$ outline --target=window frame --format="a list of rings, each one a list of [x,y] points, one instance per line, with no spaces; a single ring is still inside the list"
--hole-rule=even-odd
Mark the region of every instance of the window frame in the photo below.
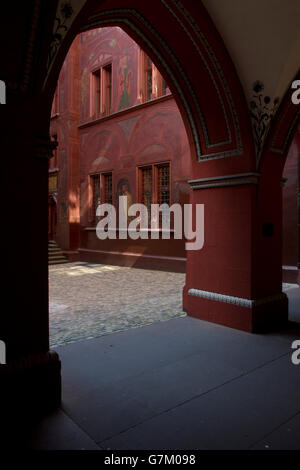
[[[97,224],[99,219],[96,215],[96,211],[93,204],[94,200],[93,185],[93,179],[95,176],[99,176],[99,192],[100,204],[107,203],[106,199],[105,184],[105,177],[109,175],[111,176],[112,180],[111,198],[112,200],[111,204],[113,204],[114,196],[113,198],[114,193],[114,189],[113,170],[109,171],[97,171],[89,174],[89,189],[88,193],[89,193],[88,197],[89,215],[89,223],[93,224]]]
[[[100,200],[103,202],[101,203],[106,203],[113,204],[113,172],[111,171],[100,172]],[[108,202],[107,200],[106,189],[106,178],[107,176],[111,176],[111,186],[112,184],[111,193],[111,202]]]
[[[157,98],[169,95],[167,91],[169,88],[165,80],[162,76],[158,69],[155,65],[152,60],[146,53],[143,49],[139,48],[138,55],[138,99],[141,103],[145,103]],[[147,64],[148,58],[151,60],[152,66],[152,90],[150,99],[148,98],[147,87],[147,72],[149,69],[149,65]],[[164,95],[163,93],[163,81],[166,85]]]
[[[49,170],[58,170],[58,138],[57,133],[53,133],[55,134],[51,135],[51,141],[55,143],[55,148],[53,148],[53,155],[51,159],[50,158]]]
[[[99,192],[100,202],[101,202],[100,181],[100,174],[99,172],[95,172],[90,174],[89,175],[89,184],[88,199],[89,205],[88,203],[89,211],[89,223],[94,224],[96,224],[97,220],[96,211],[94,205],[94,187],[93,178],[97,176],[99,176]]]
[[[50,194],[54,194],[58,192],[58,173],[59,173],[57,169],[53,169],[55,170],[50,170],[48,174],[48,193]],[[52,186],[52,181],[55,181],[55,187],[53,184]]]
[[[112,62],[109,62],[109,63],[102,67],[101,70],[101,95],[102,93],[101,100],[101,112],[103,116],[106,116],[111,114],[112,104]],[[108,79],[109,76],[109,81]]]
[[[112,58],[106,62],[92,70],[90,74],[90,117],[93,119],[98,119],[102,117],[108,116],[112,114],[113,96],[112,89],[113,91],[113,65]],[[107,91],[108,73],[110,78],[109,83],[110,83],[109,87],[110,91],[109,94]]]
[[[151,168],[152,172],[152,200],[151,204],[157,204],[161,205],[159,202],[159,168],[164,166],[168,166],[169,170],[169,208],[172,204],[172,179],[171,177],[172,167],[170,159],[165,161],[161,161],[153,163],[140,165],[136,167],[137,189],[137,195],[138,203],[142,204],[143,202],[142,183],[143,185],[143,169]],[[160,222],[154,227],[155,228],[160,228]],[[148,214],[150,221],[151,214]]]

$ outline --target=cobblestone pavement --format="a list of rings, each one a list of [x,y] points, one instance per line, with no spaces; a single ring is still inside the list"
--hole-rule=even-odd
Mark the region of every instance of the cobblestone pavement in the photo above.
[[[168,320],[175,317],[186,316],[182,309],[182,291],[185,280],[185,274],[131,268],[78,262],[59,265],[49,266],[50,314],[50,343],[52,347],[77,341],[92,338],[119,331],[150,324],[155,322]],[[292,284],[284,284],[282,289],[287,290],[295,286]]]
[[[50,328],[50,345],[54,346],[92,338],[119,331],[167,320],[174,317],[186,316],[182,309],[182,291],[185,280],[185,274],[131,268],[78,262],[59,265],[49,266]]]

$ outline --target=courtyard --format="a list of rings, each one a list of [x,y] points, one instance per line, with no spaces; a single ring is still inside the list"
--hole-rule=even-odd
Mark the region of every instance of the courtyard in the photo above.
[[[169,320],[173,318],[187,316],[182,309],[182,291],[185,281],[185,274],[127,267],[80,262],[49,266],[49,304],[50,326],[50,346],[54,347],[99,337],[105,335]],[[295,287],[295,285],[284,283],[283,288],[284,292]]]
[[[51,266],[49,267],[50,327],[50,343],[51,347],[67,344],[86,339],[90,339],[120,331],[143,326],[177,317],[186,316],[182,309],[182,291],[185,280],[185,274],[107,265],[78,262]]]

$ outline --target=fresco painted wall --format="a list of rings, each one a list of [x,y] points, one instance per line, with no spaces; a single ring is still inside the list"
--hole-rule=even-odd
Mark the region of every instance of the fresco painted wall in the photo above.
[[[50,132],[51,136],[57,135],[58,146],[56,151],[57,159],[58,180],[57,203],[57,218],[56,239],[58,243],[69,256],[77,255],[77,251],[79,243],[79,222],[80,218],[79,209],[79,165],[80,159],[79,150],[79,138],[78,131],[80,104],[80,57],[79,52],[80,42],[80,38],[77,36],[71,47],[64,63],[60,74],[56,100],[57,100],[56,108],[51,119]],[[54,169],[55,163],[54,158],[50,162],[50,169]]]
[[[125,178],[128,182],[133,203],[137,201],[137,167],[141,165],[170,162],[171,185],[171,202],[187,203],[189,199],[189,186],[187,182],[191,174],[188,142],[182,119],[174,99],[168,91],[166,96],[141,104],[138,91],[138,57],[139,47],[120,27],[98,29],[82,33],[72,45],[60,75],[58,88],[59,98],[59,115],[51,120],[51,134],[57,134],[59,144],[58,148],[59,172],[58,219],[57,240],[65,252],[74,258],[73,252],[77,252],[77,259],[137,266],[179,270],[185,270],[185,253],[183,240],[99,240],[89,220],[89,174],[111,171],[113,175],[113,203],[117,204],[120,184]],[[112,106],[110,115],[96,120],[91,118],[91,88],[92,72],[108,63],[112,63]],[[77,233],[78,224],[76,217],[80,212],[80,229]]]

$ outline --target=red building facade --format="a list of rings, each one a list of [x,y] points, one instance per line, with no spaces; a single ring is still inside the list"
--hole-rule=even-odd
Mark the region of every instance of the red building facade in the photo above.
[[[189,203],[189,185],[187,181],[191,178],[191,162],[189,145],[181,115],[165,80],[149,58],[131,38],[119,27],[95,29],[81,34],[72,44],[61,71],[53,103],[50,133],[53,140],[57,140],[58,145],[50,164],[49,175],[49,238],[54,237],[69,259],[185,271],[185,257],[184,240],[175,240],[171,233],[171,240],[137,239],[99,240],[96,235],[96,209],[99,203],[108,202],[118,207],[119,195],[127,194],[130,203],[143,203],[148,207],[153,203]]]
[[[70,260],[86,260],[96,262],[184,271],[186,258],[183,240],[164,240],[99,240],[96,235],[96,207],[101,202],[109,202],[118,208],[118,197],[126,192],[130,202],[182,204],[189,202],[190,186],[187,182],[192,174],[189,143],[180,113],[166,82],[152,62],[139,46],[120,27],[104,27],[87,31],[76,37],[66,57],[59,78],[52,106],[50,135],[58,145],[49,166],[49,239],[55,239]],[[299,205],[298,198],[299,176],[299,147],[297,132],[290,148],[283,176],[286,181],[283,190],[283,280],[287,282],[298,282],[299,260]],[[159,190],[163,174],[167,181],[163,197]]]
[[[236,2],[193,1],[189,0],[144,2],[133,0],[129,3],[118,0],[71,0],[66,2],[19,2],[17,11],[14,2],[6,3],[1,16],[1,78],[6,84],[6,106],[1,106],[1,136],[3,159],[4,218],[10,230],[3,231],[4,238],[2,264],[4,273],[3,299],[10,307],[7,313],[1,316],[1,338],[7,346],[8,371],[2,370],[5,409],[11,422],[11,413],[26,409],[30,413],[52,409],[60,403],[61,391],[60,359],[49,348],[48,255],[49,162],[53,149],[53,135],[58,135],[57,169],[53,166],[50,198],[57,207],[57,219],[65,218],[66,235],[57,228],[57,239],[64,238],[66,250],[77,255],[79,245],[72,245],[81,232],[79,212],[79,192],[82,178],[79,174],[79,159],[71,158],[79,149],[78,115],[80,94],[70,91],[80,85],[80,76],[59,92],[60,115],[65,112],[66,120],[61,132],[58,117],[51,120],[51,140],[49,136],[50,111],[59,74],[67,80],[80,55],[70,52],[61,72],[71,44],[80,32],[103,26],[122,26],[155,62],[165,76],[181,113],[188,135],[192,181],[189,202],[205,204],[205,245],[201,251],[187,252],[186,281],[183,298],[187,313],[199,318],[251,332],[284,324],[288,317],[288,299],[282,288],[282,175],[292,136],[299,130],[300,104],[292,104],[292,82],[299,79],[298,33],[299,2],[278,2],[275,10],[266,4],[254,9],[252,0]],[[258,81],[265,85],[266,97],[279,98],[279,108],[264,130],[258,155],[249,106],[253,97],[253,83]],[[59,192],[62,177],[67,181],[65,195]],[[20,226],[25,250],[16,250],[20,243]],[[18,207],[25,208],[15,215]],[[186,174],[179,178],[185,182]],[[55,188],[55,171],[58,183]]]

